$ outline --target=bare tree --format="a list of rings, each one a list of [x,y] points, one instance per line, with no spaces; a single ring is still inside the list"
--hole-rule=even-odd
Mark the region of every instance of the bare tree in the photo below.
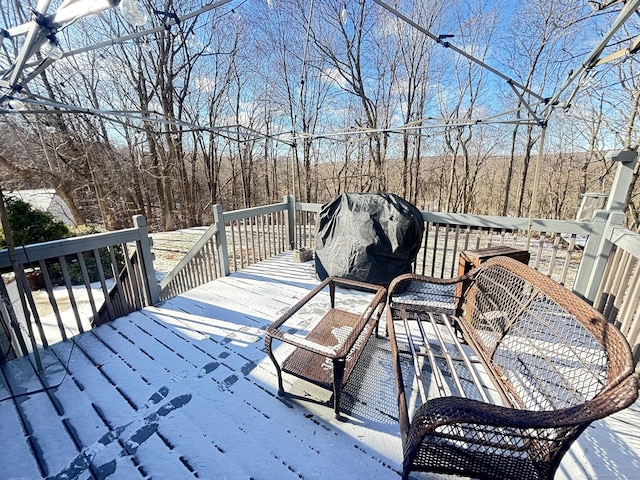
[[[560,1],[551,3],[536,0],[518,3],[514,13],[513,21],[509,23],[504,41],[504,62],[511,70],[520,83],[528,89],[542,93],[546,90],[553,92],[565,78],[560,75],[566,71],[566,66],[572,59],[570,51],[574,49],[578,39],[580,29],[577,19],[583,13],[571,2]],[[511,137],[510,160],[508,166],[501,215],[507,215],[512,186],[516,184],[516,196],[514,204],[516,216],[521,216],[526,205],[525,201],[527,180],[532,159],[532,151],[540,136],[540,127],[528,122],[521,134],[521,125],[515,123]],[[530,106],[538,101],[527,92],[522,92],[522,96],[517,99],[517,118],[523,119],[528,117],[527,110],[523,110],[526,104]],[[518,180],[514,183],[515,165],[519,158],[522,163]]]
[[[471,151],[475,128],[463,123],[471,120],[477,113],[482,111],[483,92],[486,96],[487,72],[477,64],[461,56],[452,53],[446,60],[451,66],[449,70],[444,70],[440,79],[443,86],[438,93],[438,100],[442,118],[448,118],[443,137],[450,159],[447,180],[445,207],[448,211],[461,211],[466,213],[470,207],[471,189],[475,182],[474,178],[478,171],[478,165],[474,165]],[[454,17],[451,27],[457,32],[456,40],[459,45],[479,60],[485,61],[490,49],[498,25],[499,17],[498,13],[486,8],[482,1],[463,1],[460,10],[469,13],[465,16],[457,13]],[[453,86],[443,78],[450,75],[453,80]]]
[[[418,182],[422,156],[423,136],[419,128],[422,119],[428,115],[427,109],[430,90],[430,77],[431,59],[434,49],[434,42],[424,34],[397,18],[387,24],[392,25],[396,45],[387,45],[387,53],[398,57],[387,60],[389,64],[398,66],[392,69],[397,92],[397,100],[401,107],[401,115],[405,125],[419,127],[415,130],[408,128],[402,133],[402,148],[401,155],[402,163],[401,180],[402,196],[416,203],[418,195]],[[421,26],[432,32],[441,20],[442,12],[445,6],[442,2],[417,2],[412,5],[412,16],[421,20]]]
[[[317,4],[318,23],[310,31],[316,50],[327,60],[326,75],[342,90],[355,97],[360,102],[361,116],[353,118],[352,126],[365,130],[368,148],[367,163],[370,167],[365,174],[368,181],[364,190],[371,191],[386,191],[386,181],[384,177],[384,164],[388,137],[384,134],[380,134],[378,130],[386,128],[385,121],[389,118],[383,98],[389,91],[391,84],[387,64],[379,58],[380,52],[375,46],[375,39],[372,27],[379,13],[377,9],[371,8],[365,0],[351,3],[347,6],[340,0],[331,0]]]

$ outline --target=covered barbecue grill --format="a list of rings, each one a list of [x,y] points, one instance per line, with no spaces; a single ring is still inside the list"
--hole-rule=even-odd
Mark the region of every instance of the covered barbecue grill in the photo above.
[[[386,286],[399,274],[411,272],[420,247],[424,229],[421,213],[415,206],[395,194],[387,194],[344,193],[322,206],[317,227],[315,263],[317,276],[322,280],[330,276],[336,276]]]

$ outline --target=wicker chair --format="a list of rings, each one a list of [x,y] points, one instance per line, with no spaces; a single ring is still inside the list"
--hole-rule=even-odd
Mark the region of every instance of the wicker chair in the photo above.
[[[549,278],[529,267],[507,257],[498,257],[489,261],[464,277],[445,280],[409,274],[398,277],[390,286],[387,324],[390,335],[399,405],[399,420],[404,452],[403,479],[415,470],[500,479],[527,479],[552,478],[569,447],[590,423],[627,407],[637,399],[638,387],[629,346],[618,330],[585,302]],[[464,281],[467,286],[456,294],[456,285]]]

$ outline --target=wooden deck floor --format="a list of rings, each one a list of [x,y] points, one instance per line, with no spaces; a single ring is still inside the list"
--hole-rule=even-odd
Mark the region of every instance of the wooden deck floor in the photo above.
[[[0,478],[77,478],[326,479],[399,479],[401,450],[388,342],[385,338],[371,340],[342,399],[347,421],[335,421],[331,408],[321,403],[329,399],[329,393],[285,375],[285,389],[296,395],[277,398],[275,370],[263,350],[263,330],[317,284],[312,263],[298,264],[286,253],[152,307],[117,320],[42,351],[45,372],[37,377],[28,357],[4,364],[0,381]],[[640,414],[637,405],[589,428],[567,455],[556,478],[640,478]],[[356,293],[344,293],[354,305],[365,300]],[[420,473],[414,478],[434,478]]]

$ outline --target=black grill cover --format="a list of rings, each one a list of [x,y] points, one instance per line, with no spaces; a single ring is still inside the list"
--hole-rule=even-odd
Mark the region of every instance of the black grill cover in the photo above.
[[[410,272],[421,245],[424,227],[421,213],[415,206],[395,194],[361,194],[347,193],[339,196],[322,206],[317,227],[315,261],[316,272],[321,281],[330,276],[336,276],[386,286],[399,274]]]

